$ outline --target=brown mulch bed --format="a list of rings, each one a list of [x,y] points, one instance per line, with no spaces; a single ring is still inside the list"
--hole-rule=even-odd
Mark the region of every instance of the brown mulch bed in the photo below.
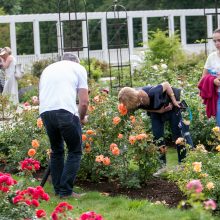
[[[184,196],[175,183],[170,182],[164,179],[158,178],[154,178],[150,180],[148,180],[145,184],[145,185],[138,189],[133,189],[119,188],[117,183],[113,183],[101,182],[97,183],[93,183],[88,181],[78,182],[75,184],[87,191],[97,191],[104,194],[111,196],[117,196],[122,195],[132,199],[146,199],[153,202],[159,201],[165,203],[169,206],[172,207],[176,207],[179,203],[180,201],[185,199],[185,197]]]
[[[125,196],[131,199],[146,199],[152,202],[157,202],[166,203],[170,207],[176,207],[180,201],[185,200],[186,198],[177,186],[176,184],[165,179],[161,178],[153,178],[148,180],[141,188],[135,189],[120,188],[116,182],[110,183],[106,181],[99,182],[83,181],[78,181],[74,184],[86,191],[98,191],[104,195],[111,196]],[[43,169],[36,173],[35,178],[41,182],[45,170]],[[49,176],[47,181],[51,182],[51,177]],[[4,172],[4,167],[2,167],[1,171]]]

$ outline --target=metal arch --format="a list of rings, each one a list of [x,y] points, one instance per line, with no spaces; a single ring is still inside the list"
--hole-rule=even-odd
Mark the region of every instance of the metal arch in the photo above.
[[[85,19],[78,19],[78,15],[77,15],[79,8],[77,7],[77,3],[80,3],[80,0],[57,0],[58,11],[59,17],[59,24],[60,42],[59,42],[61,47],[59,56],[61,57],[65,51],[73,51],[77,52],[79,58],[80,56],[80,51],[84,49],[88,50],[87,51],[88,67],[89,76],[90,74],[90,59],[89,32],[88,24],[87,9],[87,5],[85,0],[82,0],[84,8],[84,10],[85,11],[81,12],[85,14]],[[76,40],[76,45],[77,46],[73,45],[72,36],[73,38],[73,33],[77,33],[77,26],[77,21],[81,22],[81,26],[83,21],[85,22],[86,26],[86,33],[87,41],[85,46],[84,46],[82,41],[82,45],[79,45],[80,41],[83,37],[79,38],[77,34],[76,35],[75,42]],[[62,24],[63,22],[61,16],[62,10],[65,10],[68,14],[68,25],[68,30],[70,33],[70,46],[68,47],[65,46]],[[74,19],[71,18],[71,15],[74,11]],[[72,22],[70,21],[75,21],[73,26]],[[73,11],[71,10],[74,9]]]
[[[129,69],[130,86],[132,86],[132,78],[131,69],[130,54],[129,41],[129,37],[128,33],[127,34],[127,43],[128,44],[124,45],[121,43],[120,29],[127,26],[127,32],[128,32],[128,25],[127,22],[128,18],[126,8],[122,5],[118,4],[118,0],[114,0],[113,2],[114,4],[109,7],[106,11],[106,21],[108,21],[108,12],[109,13],[113,11],[114,15],[114,23],[115,27],[119,27],[114,35],[110,40],[108,34],[107,35],[108,54],[109,64],[109,70],[110,82],[111,92],[113,87],[112,82],[112,68],[116,67],[118,71],[118,85],[115,86],[121,88],[119,87],[125,86],[122,81],[123,77],[123,67],[128,67]],[[127,46],[128,52],[128,64],[124,64],[122,58],[122,46],[126,46]],[[111,64],[111,54],[110,49],[112,49],[112,48],[116,49],[117,53],[117,64]],[[124,12],[125,14],[125,21],[127,21],[123,24],[120,24],[120,12]],[[116,45],[110,43],[115,40],[117,41]],[[108,22],[107,23],[107,31],[108,29]]]

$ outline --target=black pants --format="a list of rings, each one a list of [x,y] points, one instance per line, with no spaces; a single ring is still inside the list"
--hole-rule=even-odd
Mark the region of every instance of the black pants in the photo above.
[[[164,126],[166,121],[168,121],[170,125],[171,129],[172,135],[173,140],[176,141],[177,138],[182,137],[181,129],[179,126],[180,121],[182,121],[181,111],[177,110],[174,109],[170,111],[162,114],[158,113],[150,113],[152,127],[152,131],[156,142],[159,147],[161,146],[165,146],[164,135]],[[176,144],[178,159],[179,164],[186,156],[186,148],[182,146]],[[165,153],[161,153],[160,158],[161,162],[165,164],[166,164],[166,155]]]

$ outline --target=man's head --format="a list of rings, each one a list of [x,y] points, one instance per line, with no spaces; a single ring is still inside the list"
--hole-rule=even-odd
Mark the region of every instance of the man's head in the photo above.
[[[71,52],[67,52],[63,54],[62,60],[67,60],[72,61],[78,63],[80,63],[80,60],[78,56]]]
[[[136,90],[130,87],[125,87],[123,88],[119,91],[118,97],[119,101],[119,102],[124,104],[128,110],[132,110],[136,109],[139,104],[139,98],[138,93],[140,93]]]

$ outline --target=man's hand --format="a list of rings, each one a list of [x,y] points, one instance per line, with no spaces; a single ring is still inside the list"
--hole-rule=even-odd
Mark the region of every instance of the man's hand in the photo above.
[[[220,87],[220,78],[216,77],[218,78],[214,79],[214,85],[217,85],[215,86]]]
[[[164,113],[172,110],[173,106],[173,104],[169,103],[169,105],[164,107],[164,105],[159,111],[159,113]]]
[[[83,120],[82,118],[80,121],[82,125],[85,125],[88,121],[88,115],[86,115]]]
[[[79,102],[78,109],[81,123],[84,124],[82,123],[86,122],[85,117],[86,119],[86,114],[89,102],[88,91],[88,89],[81,88],[78,90]]]
[[[173,104],[175,106],[179,108],[180,108],[180,104],[179,106],[180,101],[174,101]]]

